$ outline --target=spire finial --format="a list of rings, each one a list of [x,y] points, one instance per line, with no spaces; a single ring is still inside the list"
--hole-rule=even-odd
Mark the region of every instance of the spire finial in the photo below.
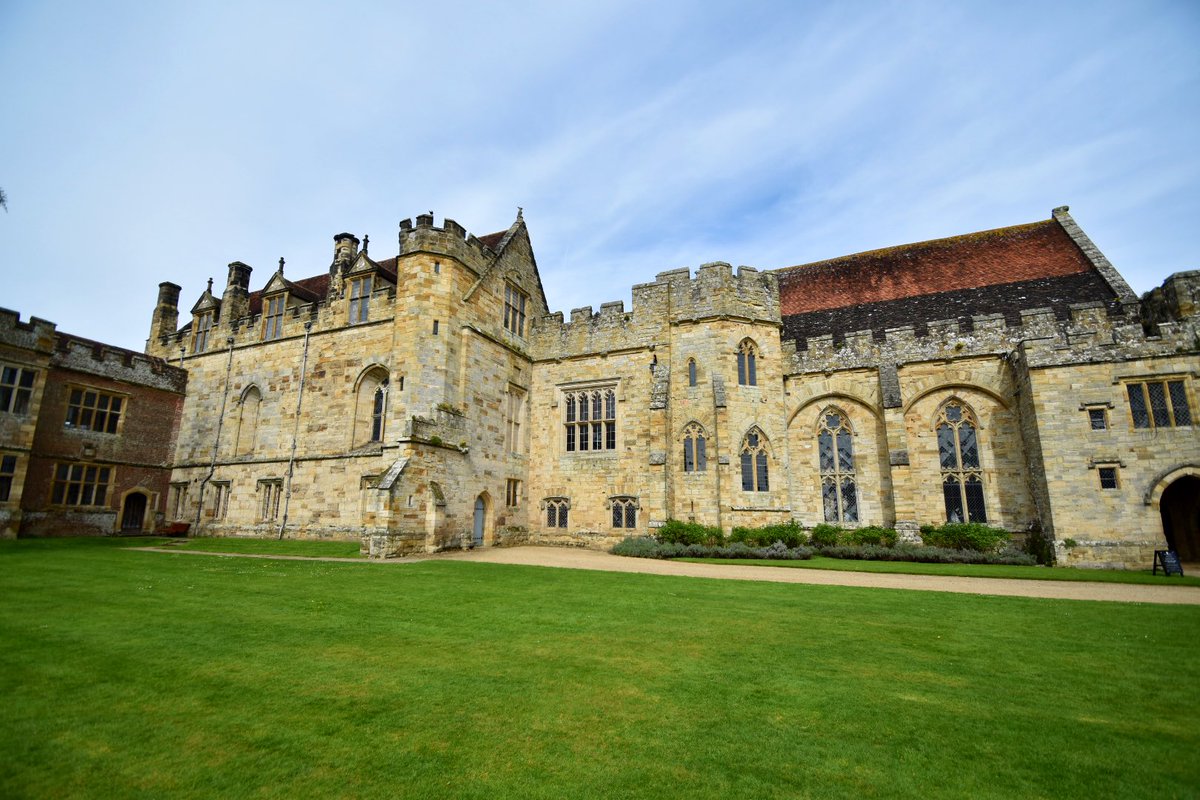
[[[207,291],[210,295],[211,293],[213,282],[213,278],[209,277],[207,284]]]
[[[517,218],[519,220],[523,220],[523,209],[522,207],[518,207],[518,211]]]
[[[279,273],[281,276],[284,272],[285,260],[282,256],[279,259]]]

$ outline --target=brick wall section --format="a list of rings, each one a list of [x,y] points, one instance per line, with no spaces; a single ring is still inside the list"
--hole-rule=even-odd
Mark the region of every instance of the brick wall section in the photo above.
[[[862,253],[777,271],[782,312],[786,316],[865,303],[877,303],[917,296],[1082,273],[1092,269],[1092,263],[1056,219]]]
[[[925,335],[928,321],[950,319],[969,321],[971,317],[986,314],[1003,314],[1009,326],[1021,325],[1021,311],[1038,308],[1052,308],[1059,320],[1069,317],[1069,306],[1082,302],[1103,302],[1115,310],[1120,309],[1114,292],[1097,272],[1089,271],[1070,275],[923,295],[875,303],[866,303],[785,316],[783,338],[796,341],[802,349],[809,337],[833,334],[835,343],[840,343],[846,333],[870,329],[879,340],[885,330],[912,325],[919,335]]]

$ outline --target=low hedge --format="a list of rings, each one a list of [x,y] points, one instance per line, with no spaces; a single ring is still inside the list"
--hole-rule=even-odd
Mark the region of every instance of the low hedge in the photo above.
[[[671,544],[719,546],[725,544],[725,537],[723,532],[719,527],[707,526],[697,523],[689,523],[674,519],[667,519],[663,525],[656,530],[655,537],[659,542]]]
[[[794,520],[787,523],[764,526],[755,528],[739,527],[734,527],[728,541],[733,542],[739,542],[752,546],[768,546],[776,542],[781,542],[788,548],[800,547],[808,544],[808,537],[803,528]]]
[[[892,547],[870,545],[856,546],[843,545],[825,546],[817,548],[819,554],[826,557],[850,560],[887,561],[929,563],[1017,565],[1036,565],[1037,559],[1026,553],[1010,550],[999,552],[990,552],[929,546],[920,546],[903,544]]]
[[[921,526],[921,535],[923,543],[933,547],[984,552],[995,552],[1008,543],[1011,537],[1008,531],[978,523],[947,523],[940,526]]]
[[[766,547],[751,547],[740,541],[725,545],[687,544],[657,541],[652,537],[626,537],[611,549],[612,554],[630,557],[663,559],[682,558],[768,559],[783,560],[804,560],[812,557],[813,551],[806,547],[788,547],[780,541]]]

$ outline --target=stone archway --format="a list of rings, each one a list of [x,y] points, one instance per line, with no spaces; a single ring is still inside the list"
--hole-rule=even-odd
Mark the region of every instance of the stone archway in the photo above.
[[[120,522],[120,532],[126,534],[141,533],[144,527],[146,513],[148,505],[148,498],[146,494],[138,491],[127,493],[123,501]]]
[[[1177,552],[1181,561],[1195,563],[1200,561],[1200,475],[1186,474],[1177,478],[1164,488],[1159,499],[1159,509],[1161,516],[1164,534],[1169,548]]]

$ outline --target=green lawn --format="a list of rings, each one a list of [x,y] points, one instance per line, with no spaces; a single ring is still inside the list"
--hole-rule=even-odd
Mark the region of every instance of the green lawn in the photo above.
[[[992,565],[978,564],[946,564],[852,560],[815,556],[807,560],[687,558],[677,560],[698,563],[730,564],[883,573],[920,574],[996,578],[1009,578],[1033,580],[1082,581],[1113,583],[1200,586],[1200,576],[1165,576],[1160,569],[1156,576],[1151,570],[1084,569],[1061,567]]]
[[[440,561],[396,565],[202,558],[128,550],[138,540],[0,541],[0,797],[469,797],[473,798],[770,797],[1184,797],[1200,785],[1200,608],[1047,600],[664,577]]]
[[[322,557],[360,558],[360,543],[356,541],[331,541],[286,539],[282,540],[270,539],[210,537],[177,540],[172,546],[184,549],[211,552],[249,554],[263,554]]]

